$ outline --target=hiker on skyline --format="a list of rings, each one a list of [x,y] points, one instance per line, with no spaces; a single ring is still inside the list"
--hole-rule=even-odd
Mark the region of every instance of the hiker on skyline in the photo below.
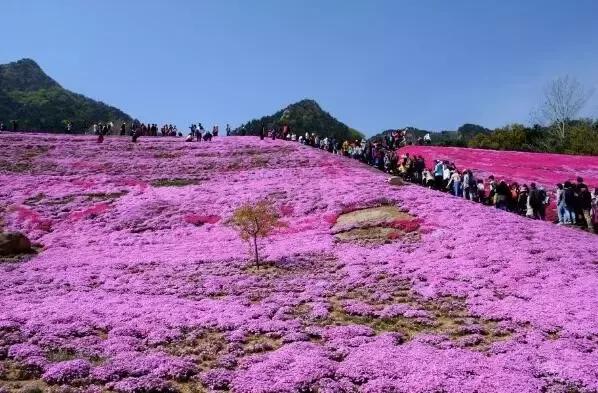
[[[136,127],[133,132],[132,135],[132,142],[135,143],[136,143],[138,139],[141,135],[141,129],[140,127]]]

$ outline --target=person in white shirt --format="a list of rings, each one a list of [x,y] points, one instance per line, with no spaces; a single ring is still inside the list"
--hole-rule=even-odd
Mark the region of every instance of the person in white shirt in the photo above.
[[[447,164],[443,164],[443,185],[445,189],[447,188],[451,177],[451,172]]]
[[[423,183],[424,186],[431,188],[434,184],[434,177],[431,172],[427,169],[424,169],[422,173]]]

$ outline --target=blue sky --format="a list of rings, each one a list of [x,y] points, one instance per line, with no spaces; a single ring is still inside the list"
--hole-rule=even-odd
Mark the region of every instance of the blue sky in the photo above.
[[[598,0],[495,0],[448,1],[352,0],[225,0],[211,1],[189,0],[109,0],[95,1],[71,0],[0,0],[1,33],[0,64],[28,57],[37,61],[47,73],[67,88],[114,105],[145,122],[175,122],[181,128],[193,122],[237,125],[252,118],[271,113],[302,98],[312,98],[343,122],[368,134],[409,125],[436,130],[453,129],[468,121],[494,128],[513,122],[530,122],[530,112],[540,101],[543,88],[553,78],[568,74],[589,87],[598,87]],[[596,93],[583,114],[598,117],[598,101]]]

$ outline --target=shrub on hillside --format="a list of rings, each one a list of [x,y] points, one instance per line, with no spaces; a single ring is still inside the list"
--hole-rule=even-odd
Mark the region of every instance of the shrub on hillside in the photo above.
[[[243,240],[249,243],[250,247],[250,253],[253,255],[256,266],[259,266],[258,238],[263,238],[269,236],[274,229],[283,225],[279,220],[279,216],[272,203],[266,200],[263,200],[253,204],[248,203],[240,207],[235,210],[232,219],[232,223]]]

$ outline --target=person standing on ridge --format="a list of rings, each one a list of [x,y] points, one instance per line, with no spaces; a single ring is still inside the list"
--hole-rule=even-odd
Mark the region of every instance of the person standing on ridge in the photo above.
[[[545,215],[546,207],[549,203],[549,198],[547,193],[544,187],[540,186],[538,189],[540,199],[539,216],[540,220],[545,220]]]
[[[580,203],[580,197],[582,189],[587,188],[584,182],[582,177],[577,177],[576,182],[573,186],[573,190],[575,195],[575,200],[574,213],[576,217],[576,223],[581,224],[584,220],[584,215]]]
[[[530,185],[528,200],[528,205],[531,210],[532,211],[527,214],[529,218],[531,212],[531,218],[538,219],[543,219],[543,215],[541,213],[541,209],[544,202],[543,197],[543,193],[537,188],[535,183],[533,181]]]
[[[426,133],[423,138],[424,144],[429,145],[431,145],[431,138],[430,133]]]
[[[576,205],[575,196],[575,192],[572,184],[568,180],[564,184],[563,194],[564,204],[564,224],[576,224],[575,205]]]
[[[140,127],[136,127],[132,134],[132,142],[135,143],[137,142],[137,140],[141,134],[142,132],[141,128]]]
[[[595,228],[598,224],[598,188],[595,188],[593,194],[591,195],[592,217],[592,227],[595,232]]]
[[[443,176],[443,165],[441,161],[437,160],[434,168],[435,188],[438,190],[440,190],[442,186]]]
[[[226,129],[226,136],[230,136],[231,132],[231,129],[229,124],[227,122]]]
[[[104,139],[105,130],[101,127],[100,128],[98,136],[97,143],[103,143]]]
[[[201,142],[203,137],[203,133],[204,129],[201,123],[198,123],[198,127],[196,127],[196,140],[197,142]]]
[[[587,228],[590,232],[594,232],[593,224],[592,219],[591,213],[592,207],[592,196],[587,186],[581,182],[578,181],[578,187],[580,187],[578,193],[578,205],[582,213],[582,217],[585,222]],[[579,186],[581,183],[581,187]]]

